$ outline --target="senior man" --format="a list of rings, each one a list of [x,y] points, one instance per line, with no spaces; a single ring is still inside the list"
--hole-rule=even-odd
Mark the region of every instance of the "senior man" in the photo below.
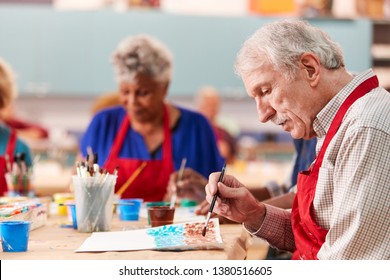
[[[351,75],[345,67],[341,48],[324,32],[302,20],[282,20],[264,26],[245,42],[237,57],[236,72],[242,79],[248,94],[256,103],[260,122],[271,121],[290,133],[293,138],[309,139],[316,136],[318,141],[316,159],[310,168],[299,175],[295,200],[291,211],[273,207],[257,201],[243,185],[232,176],[226,175],[222,182],[218,183],[219,173],[212,173],[206,186],[206,198],[210,203],[213,196],[219,191],[214,212],[242,224],[251,234],[267,240],[274,247],[293,252],[293,259],[390,259],[389,203],[390,183],[390,93],[378,86],[378,80],[371,69],[356,75]]]

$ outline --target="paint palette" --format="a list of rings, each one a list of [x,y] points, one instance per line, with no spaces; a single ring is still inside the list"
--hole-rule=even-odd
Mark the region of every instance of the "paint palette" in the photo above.
[[[223,242],[220,233],[219,222],[217,218],[210,220],[207,233],[205,237],[201,235],[204,226],[204,222],[190,222],[168,225],[157,227],[127,231],[107,232],[96,232],[92,233],[91,237],[87,238],[81,246],[75,252],[91,252],[114,251],[149,250],[173,250],[178,251],[203,249],[223,249]]]

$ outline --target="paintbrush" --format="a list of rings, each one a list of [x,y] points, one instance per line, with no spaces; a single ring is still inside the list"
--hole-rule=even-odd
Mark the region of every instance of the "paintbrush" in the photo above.
[[[182,179],[186,163],[187,159],[185,158],[183,158],[181,163],[178,175],[176,182],[176,184]],[[172,195],[170,205],[171,208],[175,207],[177,196],[177,191],[175,191]]]
[[[212,200],[206,220],[205,225],[202,231],[202,236],[205,236],[206,234],[207,229],[210,218],[213,211],[216,200],[218,196],[218,189],[214,196]],[[225,162],[222,168],[218,182],[222,182],[224,175],[226,167],[226,162]]]

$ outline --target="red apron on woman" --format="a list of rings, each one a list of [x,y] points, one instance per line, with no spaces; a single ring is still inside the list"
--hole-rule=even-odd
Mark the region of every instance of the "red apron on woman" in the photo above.
[[[12,170],[8,170],[5,155],[8,155],[9,162],[10,163],[12,168],[12,164],[17,140],[16,130],[11,129],[9,139],[6,148],[4,156],[0,156],[0,196],[5,195],[8,190],[8,188],[5,176],[6,172],[10,172]]]
[[[116,192],[122,187],[131,176],[135,172],[141,171],[121,196],[123,198],[142,198],[146,201],[161,201],[166,193],[168,183],[170,175],[174,170],[172,155],[172,147],[171,132],[169,126],[169,117],[167,108],[164,106],[163,124],[164,134],[164,138],[162,148],[162,160],[145,160],[126,158],[120,158],[118,156],[130,125],[130,118],[126,115],[115,139],[108,158],[105,164],[105,167],[111,174],[118,165],[119,168],[117,181],[115,191]]]
[[[355,101],[370,91],[378,86],[378,80],[375,75],[358,86],[347,98],[341,106],[336,114],[326,135],[324,142],[318,155],[312,167],[305,171],[301,172],[298,176],[297,191],[292,210],[292,227],[296,246],[296,250],[293,255],[292,259],[317,259],[317,255],[326,238],[328,231],[320,227],[316,222],[312,214],[313,201],[316,189],[319,171],[327,148],[332,139],[337,132],[347,111]]]

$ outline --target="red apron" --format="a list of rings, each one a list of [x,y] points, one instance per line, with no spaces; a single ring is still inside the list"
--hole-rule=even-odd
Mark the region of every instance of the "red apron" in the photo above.
[[[170,175],[174,170],[174,167],[172,157],[172,147],[171,132],[169,126],[169,118],[166,106],[164,106],[164,114],[163,118],[164,132],[164,138],[162,148],[162,160],[146,160],[123,158],[119,158],[118,156],[130,125],[130,118],[126,115],[115,139],[108,158],[105,164],[105,167],[111,174],[117,166],[119,166],[117,182],[116,183],[115,192],[117,192],[126,182],[134,172],[138,172],[141,165],[146,163],[146,164],[128,187],[121,196],[123,198],[142,198],[146,201],[161,201],[166,193],[168,183]]]
[[[7,184],[5,176],[6,172],[10,172],[12,170],[8,170],[7,167],[5,156],[7,153],[9,161],[12,168],[12,166],[17,139],[16,131],[12,129],[11,128],[9,138],[6,149],[4,155],[0,157],[0,196],[5,195],[8,190]]]
[[[296,246],[296,250],[291,259],[317,259],[317,254],[324,242],[328,231],[320,227],[316,222],[312,214],[313,201],[317,183],[319,170],[321,166],[327,148],[332,139],[337,132],[340,126],[344,116],[351,105],[358,99],[370,91],[378,86],[378,80],[375,75],[358,86],[346,99],[339,109],[326,135],[324,142],[318,155],[312,167],[305,171],[299,172],[297,184],[298,188],[296,196],[294,200],[292,211],[292,227]]]

